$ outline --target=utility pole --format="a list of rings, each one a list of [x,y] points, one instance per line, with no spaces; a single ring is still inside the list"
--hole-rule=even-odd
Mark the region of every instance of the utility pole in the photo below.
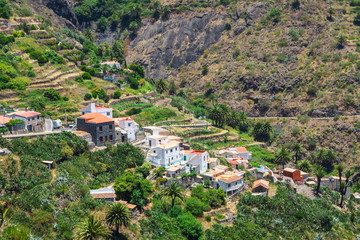
[[[68,127],[67,113],[66,109],[65,111],[65,115],[66,127]]]

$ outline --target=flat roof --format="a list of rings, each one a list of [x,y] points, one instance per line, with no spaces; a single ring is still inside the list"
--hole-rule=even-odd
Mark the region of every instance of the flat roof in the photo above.
[[[284,171],[291,172],[300,171],[300,170],[289,168],[285,168]]]
[[[179,142],[168,142],[170,143],[166,143],[158,145],[154,148],[157,148],[165,149],[172,148],[178,146],[179,146]]]
[[[239,180],[243,178],[243,176],[234,175],[230,174],[223,174],[215,178],[218,180],[222,181],[226,183],[231,183]]]

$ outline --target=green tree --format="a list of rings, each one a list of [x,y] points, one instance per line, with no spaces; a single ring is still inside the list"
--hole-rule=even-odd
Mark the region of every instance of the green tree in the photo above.
[[[320,165],[315,165],[314,170],[314,175],[316,176],[317,180],[317,186],[316,191],[318,195],[320,191],[321,180],[326,174],[325,169]]]
[[[92,98],[92,94],[90,93],[86,93],[84,96],[84,100],[87,101],[91,100]]]
[[[110,231],[103,225],[102,225],[101,221],[97,220],[93,215],[91,215],[85,219],[80,223],[78,225],[75,229],[76,239],[85,240],[105,239],[106,237],[110,235]]]
[[[116,231],[118,234],[120,226],[128,227],[130,224],[130,220],[131,222],[130,216],[131,214],[129,209],[123,204],[118,202],[119,203],[115,203],[110,206],[106,214],[106,221],[110,226],[114,226],[116,227]]]
[[[273,132],[273,128],[271,124],[268,122],[259,122],[255,124],[253,131],[254,139],[258,141],[266,142],[270,140]]]
[[[43,96],[51,100],[52,101],[57,101],[61,99],[60,93],[56,90],[53,88],[50,88],[46,89],[43,95],[45,95]]]
[[[0,228],[2,227],[5,221],[6,216],[8,211],[8,208],[1,204],[0,205]]]
[[[145,70],[143,66],[133,63],[132,63],[127,67],[130,69],[134,71],[139,77],[144,78],[145,76]]]
[[[156,83],[156,88],[157,92],[160,92],[158,93],[163,94],[167,89],[167,84],[165,80],[163,79],[159,79]]]
[[[309,173],[311,170],[311,164],[309,160],[303,160],[299,162],[298,163],[297,165],[299,170]]]
[[[294,153],[295,161],[295,165],[298,161],[298,159],[299,161],[301,157],[304,153],[304,151],[301,144],[299,143],[295,143],[292,147],[292,152]]]
[[[276,152],[275,157],[275,161],[277,164],[281,164],[284,170],[285,163],[286,164],[292,161],[289,151],[284,147],[281,147],[281,149]]]
[[[112,50],[113,58],[117,61],[121,63],[123,63],[125,60],[124,46],[122,41],[115,41],[113,45],[112,46]]]
[[[84,36],[91,41],[94,41],[95,39],[94,33],[93,32],[90,28],[86,28],[85,33],[84,31]]]
[[[97,25],[97,31],[102,32],[104,32],[106,29],[108,25],[108,20],[104,17],[102,17],[98,20]]]
[[[113,98],[116,99],[120,99],[121,95],[121,92],[119,91],[115,91],[114,94]]]
[[[0,18],[2,18],[9,19],[12,14],[11,8],[9,6],[6,0],[0,0]]]
[[[184,188],[176,182],[173,182],[171,183],[162,189],[161,194],[162,197],[169,197],[171,200],[171,206],[174,207],[175,201],[176,198],[180,199],[182,202],[184,198]]]
[[[203,234],[202,226],[200,222],[191,214],[189,213],[184,213],[180,215],[176,219],[178,223],[182,233],[186,238],[187,239],[192,240],[196,240],[200,239]]]
[[[200,217],[204,216],[203,215],[204,208],[204,204],[202,203],[200,199],[194,197],[190,197],[185,200],[185,210],[188,211],[195,216]]]
[[[240,112],[238,115],[239,124],[238,127],[240,131],[247,132],[248,130],[249,125],[249,121],[246,113],[244,112]]]

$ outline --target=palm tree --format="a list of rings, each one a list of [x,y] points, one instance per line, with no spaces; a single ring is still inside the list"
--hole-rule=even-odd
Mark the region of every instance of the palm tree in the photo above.
[[[342,173],[345,168],[344,165],[340,164],[338,164],[338,166],[337,164],[335,168],[337,171],[339,176],[340,184],[342,181],[341,182],[342,179]],[[339,191],[341,195],[341,190],[339,190]]]
[[[247,131],[248,129],[249,124],[247,114],[245,112],[241,112],[238,114],[239,124],[239,130],[243,131]]]
[[[80,223],[78,225],[75,230],[76,238],[76,239],[85,240],[89,240],[104,239],[108,236],[110,235],[110,230],[105,227],[99,220],[95,219],[93,215],[90,215],[90,216]]]
[[[344,196],[346,193],[347,188],[349,183],[349,180],[353,173],[351,170],[347,170],[345,173],[346,180],[344,184],[340,179],[340,188],[341,200],[339,206],[342,208]]]
[[[297,166],[299,170],[306,172],[310,172],[311,170],[311,164],[309,160],[301,160],[303,161],[298,162]]]
[[[113,203],[109,208],[106,215],[106,221],[109,225],[117,227],[116,228],[116,232],[118,233],[121,226],[128,227],[130,223],[130,214],[131,214],[129,210],[124,204],[120,203]]]
[[[295,143],[292,148],[293,154],[294,152],[295,159],[295,163],[297,163],[297,162],[304,153],[303,149],[300,143]]]
[[[270,140],[273,129],[272,125],[268,122],[258,122],[254,127],[253,132],[255,140],[260,141],[266,142]]]
[[[284,170],[285,164],[286,164],[291,161],[291,159],[289,151],[284,147],[283,147],[276,153],[275,158],[275,162],[279,164],[282,164]]]
[[[177,198],[179,198],[182,202],[184,198],[183,191],[184,193],[184,188],[176,182],[172,182],[171,184],[164,188],[161,192],[161,196],[163,196],[170,197],[172,202],[172,207],[174,207],[176,197]]]
[[[317,190],[316,188],[317,195],[320,191],[320,187],[321,179],[322,178],[326,175],[325,169],[320,165],[316,165],[314,169],[314,173],[317,178]]]

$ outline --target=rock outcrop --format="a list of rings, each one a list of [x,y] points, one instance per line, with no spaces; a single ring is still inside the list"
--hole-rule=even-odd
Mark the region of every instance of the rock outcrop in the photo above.
[[[207,12],[173,16],[167,21],[160,20],[154,23],[149,22],[144,24],[140,29],[130,45],[128,61],[133,61],[142,64],[146,69],[147,77],[155,79],[164,78],[170,75],[169,69],[175,69],[197,60],[204,52],[208,48],[219,40],[225,27],[225,16],[215,11],[209,11]]]

